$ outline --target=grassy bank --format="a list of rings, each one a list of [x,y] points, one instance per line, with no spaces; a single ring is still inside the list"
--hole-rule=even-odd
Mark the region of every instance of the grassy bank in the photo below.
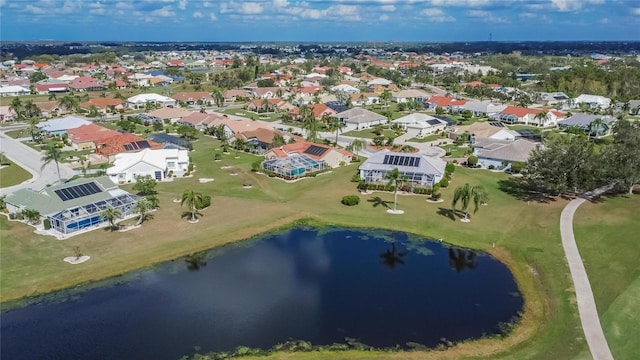
[[[13,186],[21,183],[32,178],[32,176],[29,172],[13,162],[13,161],[7,159],[2,165],[3,166],[0,170],[0,188]]]
[[[585,350],[571,283],[560,241],[558,224],[560,212],[567,201],[561,199],[547,203],[520,201],[501,189],[509,188],[509,175],[457,167],[449,189],[441,190],[445,203],[428,204],[422,196],[398,196],[398,208],[406,211],[404,215],[394,216],[387,214],[383,202],[392,205],[393,193],[379,193],[363,196],[359,206],[347,207],[340,204],[342,196],[356,193],[354,184],[349,181],[356,169],[356,165],[335,169],[330,173],[292,183],[288,183],[250,172],[250,164],[258,158],[244,153],[224,155],[222,161],[214,162],[213,157],[219,144],[206,136],[194,143],[195,151],[190,154],[196,166],[195,176],[157,185],[162,208],[154,214],[155,218],[139,229],[122,233],[99,230],[62,241],[33,234],[31,227],[1,219],[2,239],[0,286],[3,301],[39,294],[89,281],[113,276],[146,266],[249,237],[292,222],[301,218],[310,218],[322,223],[346,226],[384,228],[410,232],[432,238],[440,238],[449,243],[488,251],[509,266],[525,298],[525,313],[521,324],[508,339],[485,339],[466,343],[444,352],[386,353],[344,353],[322,352],[273,355],[278,358],[324,359],[373,357],[395,358],[449,358],[486,357],[504,359],[567,359]],[[468,225],[451,218],[449,209],[453,188],[466,182],[483,186],[489,191],[489,205],[480,209]],[[212,206],[204,211],[200,222],[192,225],[180,219],[181,205],[172,201],[188,187],[213,197]],[[73,254],[73,246],[79,246],[83,254],[90,255],[92,260],[78,267],[64,263],[62,259]],[[214,182],[198,183],[200,177],[214,177]],[[246,190],[241,186],[248,181],[254,186]]]

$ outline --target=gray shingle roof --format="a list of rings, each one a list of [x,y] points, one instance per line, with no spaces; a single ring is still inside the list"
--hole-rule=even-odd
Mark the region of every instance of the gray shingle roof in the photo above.
[[[353,108],[336,114],[333,116],[339,119],[344,119],[345,122],[358,123],[365,123],[375,121],[386,121],[387,117],[381,115],[366,109],[360,108]]]
[[[390,171],[397,167],[400,172],[411,172],[438,175],[443,175],[446,167],[446,162],[437,157],[431,157],[417,153],[408,153],[392,152],[386,149],[384,149],[370,156],[359,168],[362,170],[371,170]],[[386,155],[393,155],[411,157],[416,157],[420,158],[419,167],[384,164],[383,162]]]
[[[593,121],[598,118],[600,118],[609,124],[613,123],[616,119],[612,117],[608,116],[595,115],[591,114],[577,113],[568,118],[558,121],[558,124],[562,126],[578,126],[586,129],[589,125]]]
[[[532,151],[538,147],[536,143],[523,139],[519,139],[512,142],[503,140],[499,140],[487,138],[479,138],[475,140],[474,146],[477,158],[483,158],[497,160],[504,160],[514,162],[526,162],[528,159]]]

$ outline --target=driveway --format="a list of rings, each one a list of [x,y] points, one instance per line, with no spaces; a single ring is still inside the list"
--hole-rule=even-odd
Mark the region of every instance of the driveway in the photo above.
[[[35,190],[39,190],[58,181],[58,176],[55,163],[51,163],[43,168],[41,159],[42,153],[31,148],[17,140],[5,135],[3,131],[10,130],[5,128],[0,131],[0,151],[4,153],[8,158],[32,174],[33,178],[17,185],[0,189],[0,195],[4,195],[9,194],[23,188],[31,188]],[[73,171],[67,164],[59,163],[60,173],[60,177],[64,180],[73,176]]]

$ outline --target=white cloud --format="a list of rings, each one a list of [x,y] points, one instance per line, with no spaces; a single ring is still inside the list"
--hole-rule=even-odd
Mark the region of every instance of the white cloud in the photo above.
[[[633,15],[640,15],[640,7],[636,8],[633,8],[631,11]]]
[[[46,14],[48,11],[45,9],[28,4],[24,7],[24,11],[34,14]]]
[[[197,11],[193,13],[192,17],[195,18],[203,18],[204,16],[201,11]]]
[[[178,5],[179,9],[184,10],[186,9],[187,5],[187,0],[180,0]]]
[[[202,3],[202,6],[206,8],[213,7],[213,4],[211,2],[207,1],[206,1]]]
[[[392,12],[396,10],[396,7],[393,5],[385,5],[380,8],[384,11]]]
[[[176,15],[174,11],[172,10],[171,6],[165,6],[163,7],[155,10],[150,13],[152,16],[163,17],[171,17]]]
[[[441,23],[446,22],[454,22],[457,20],[453,16],[449,16],[445,14],[443,10],[436,8],[428,8],[420,11],[420,15],[427,17],[429,21]]]
[[[288,1],[286,0],[273,0],[273,6],[277,8],[283,8],[288,6]]]
[[[600,21],[601,24],[607,24],[609,23],[609,19],[607,18],[602,18]]]
[[[258,14],[263,12],[263,8],[262,5],[256,2],[243,2],[241,8],[241,12],[247,14]]]
[[[217,17],[215,13],[214,14],[213,12],[209,14],[209,17],[211,21],[217,21]]]
[[[132,9],[133,7],[134,6],[130,3],[126,2],[117,2],[115,6],[116,8],[121,9]]]
[[[420,10],[420,14],[426,16],[440,16],[444,15],[444,13],[441,9],[433,8],[428,8],[421,11]]]
[[[385,14],[381,15],[379,17],[380,22],[381,21],[385,21],[389,20],[389,16]]]
[[[431,4],[434,6],[447,6],[468,7],[480,7],[490,5],[492,2],[489,0],[431,0]]]
[[[578,0],[551,0],[552,7],[557,10],[561,12],[570,12],[578,10],[582,7],[582,3]]]
[[[488,11],[480,10],[471,10],[467,12],[468,16],[481,19],[486,22],[495,23],[511,23],[508,19],[494,15],[494,14]]]
[[[246,2],[230,1],[228,2],[224,2],[220,4],[220,13],[227,13],[252,14],[261,14],[264,10],[263,6],[257,2]]]

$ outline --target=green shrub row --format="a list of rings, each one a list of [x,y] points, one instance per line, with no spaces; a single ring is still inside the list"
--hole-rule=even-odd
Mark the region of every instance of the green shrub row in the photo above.
[[[354,206],[359,204],[360,200],[359,196],[355,195],[347,195],[343,197],[341,201],[342,204],[348,206]]]

